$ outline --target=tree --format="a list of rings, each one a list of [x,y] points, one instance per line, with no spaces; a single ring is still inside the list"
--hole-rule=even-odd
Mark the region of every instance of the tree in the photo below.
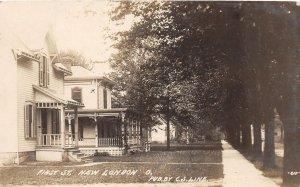
[[[206,120],[209,127],[220,126],[227,130],[228,138],[233,145],[240,145],[249,150],[251,146],[250,125],[253,124],[254,132],[254,145],[253,149],[256,156],[261,156],[261,125],[264,124],[266,128],[266,138],[264,154],[264,167],[269,168],[275,167],[274,138],[274,109],[278,111],[283,120],[287,133],[292,136],[285,139],[285,147],[286,151],[285,162],[286,168],[300,168],[295,163],[292,167],[292,162],[298,159],[293,154],[299,156],[296,147],[297,143],[295,130],[297,125],[297,84],[289,75],[298,55],[296,42],[298,33],[295,3],[283,2],[159,2],[122,2],[112,14],[114,20],[119,20],[130,13],[137,19],[129,31],[121,32],[112,36],[117,42],[114,47],[118,49],[118,53],[110,60],[116,71],[115,77],[121,83],[120,90],[125,93],[124,100],[149,118],[154,114],[163,114],[163,110],[156,105],[163,105],[156,98],[167,96],[172,102],[171,108],[173,117],[180,123],[189,126],[199,128],[199,119]]]

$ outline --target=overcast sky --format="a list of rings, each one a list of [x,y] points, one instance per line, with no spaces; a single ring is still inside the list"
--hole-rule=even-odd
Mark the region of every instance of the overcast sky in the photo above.
[[[1,27],[5,26],[21,38],[28,47],[32,49],[40,48],[41,42],[47,31],[52,27],[58,46],[58,50],[66,50],[70,49],[75,50],[81,53],[86,57],[91,59],[94,61],[107,61],[112,52],[111,43],[106,37],[109,31],[117,28],[109,21],[108,11],[111,6],[115,6],[117,4],[110,1],[101,1],[26,1],[4,2],[0,3],[0,17]],[[100,68],[103,69],[108,68],[108,65],[102,64]],[[127,27],[131,24],[128,22]]]

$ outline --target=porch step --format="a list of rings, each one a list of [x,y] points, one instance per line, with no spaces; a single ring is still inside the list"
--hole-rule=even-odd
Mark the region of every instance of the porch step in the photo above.
[[[69,159],[71,161],[81,162],[82,161],[82,157],[84,157],[84,154],[80,152],[81,151],[77,148],[71,148],[67,149],[68,160]]]

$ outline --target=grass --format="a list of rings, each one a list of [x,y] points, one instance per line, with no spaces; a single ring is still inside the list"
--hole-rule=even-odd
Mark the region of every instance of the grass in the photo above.
[[[242,152],[243,156],[248,160],[253,163],[254,166],[258,169],[263,172],[263,175],[271,179],[276,183],[279,185],[281,185],[282,181],[283,169],[283,158],[278,156],[276,156],[276,167],[271,169],[265,168],[263,166],[263,156],[261,156],[257,158],[254,159],[253,155],[251,153],[247,152]]]
[[[75,163],[78,165],[69,162],[57,163],[29,163],[29,164],[16,167],[4,167],[0,168],[0,184],[27,185],[65,184],[80,184],[109,183],[143,183],[156,182],[151,180],[151,177],[172,177],[169,182],[178,182],[176,179],[195,179],[198,177],[207,177],[208,180],[216,180],[223,177],[223,170],[221,149],[206,150],[196,149],[196,147],[191,148],[192,150],[183,149],[179,146],[178,148],[174,148],[170,151],[158,150],[145,153],[139,153],[128,156],[117,157],[101,156],[95,157],[93,160],[99,164],[87,166],[82,163]],[[44,175],[41,170],[58,171],[53,175]],[[87,169],[94,171],[94,175],[84,175],[88,173]],[[70,171],[70,176],[62,175],[65,170]],[[113,175],[104,175],[110,171]],[[126,175],[126,171],[129,174],[133,175]],[[218,163],[216,164],[209,164],[211,163]]]

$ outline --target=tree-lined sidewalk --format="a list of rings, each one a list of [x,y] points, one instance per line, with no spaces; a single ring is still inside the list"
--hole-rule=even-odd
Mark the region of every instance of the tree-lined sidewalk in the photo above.
[[[252,153],[255,159],[260,159],[263,154],[263,164],[265,168],[272,168],[276,167],[274,140],[274,126],[275,116],[279,116],[283,123],[285,136],[284,140],[285,148],[283,179],[285,184],[300,184],[300,175],[292,176],[288,172],[300,172],[300,140],[299,121],[300,101],[298,96],[300,92],[299,35],[299,8],[295,2],[179,2],[167,1],[155,2],[122,2],[112,13],[112,20],[120,21],[127,17],[135,17],[135,22],[129,30],[112,34],[112,38],[116,41],[114,46],[118,51],[111,59],[111,64],[116,71],[112,76],[119,84],[118,91],[125,94],[116,94],[125,104],[140,112],[143,116],[145,126],[153,125],[152,120],[154,115],[160,115],[170,117],[179,124],[190,127],[195,134],[200,134],[218,126],[225,131],[228,139],[233,146],[246,150]],[[262,152],[262,126],[265,127],[265,148]],[[159,98],[168,98],[169,103],[166,108]],[[253,126],[254,146],[251,139],[251,126]]]

